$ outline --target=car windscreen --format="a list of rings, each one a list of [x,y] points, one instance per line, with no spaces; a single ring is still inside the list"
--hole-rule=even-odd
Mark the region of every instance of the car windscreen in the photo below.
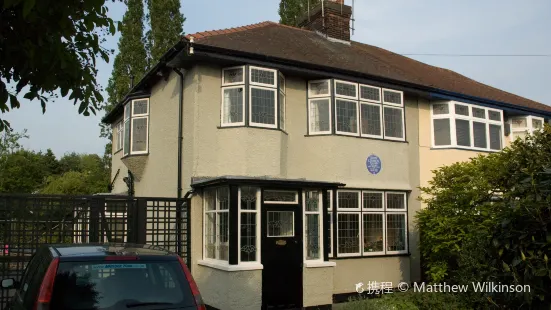
[[[182,308],[195,306],[195,300],[179,261],[137,261],[99,261],[77,262],[60,262],[55,280],[51,304],[51,309],[62,310],[90,310],[167,309]]]

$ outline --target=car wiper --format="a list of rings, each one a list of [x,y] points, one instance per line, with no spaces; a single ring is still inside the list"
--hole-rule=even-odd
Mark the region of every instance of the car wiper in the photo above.
[[[137,303],[132,303],[126,304],[127,309],[128,308],[131,308],[143,306],[158,305],[173,305],[173,303],[165,302],[135,302]]]

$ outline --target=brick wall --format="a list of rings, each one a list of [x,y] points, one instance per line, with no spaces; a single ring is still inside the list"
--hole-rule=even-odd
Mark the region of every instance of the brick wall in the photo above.
[[[348,6],[343,6],[344,10],[341,10],[340,4],[329,3],[325,8],[325,17],[322,17],[322,13],[321,8],[312,9],[309,21],[307,17],[303,22],[299,24],[299,27],[314,31],[318,31],[327,35],[330,37],[346,41],[350,41],[350,26],[351,8]],[[325,18],[325,28],[323,24]]]

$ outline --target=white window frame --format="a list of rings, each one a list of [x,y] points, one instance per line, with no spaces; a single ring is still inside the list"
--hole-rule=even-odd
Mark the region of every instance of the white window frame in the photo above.
[[[261,241],[260,243],[261,235],[261,220],[260,216],[261,194],[261,190],[259,187],[255,187],[256,189],[256,199],[255,210],[243,210],[241,207],[241,185],[238,189],[238,219],[237,223],[238,231],[238,265],[257,265],[261,263]],[[255,236],[256,243],[256,261],[248,261],[242,262],[241,259],[241,213],[256,213],[256,238]]]
[[[303,215],[303,236],[306,237],[306,233],[307,229],[306,221],[307,215],[318,215],[318,233],[319,255],[319,259],[307,259],[307,243],[305,238],[303,245],[303,261],[314,262],[323,262],[324,260],[323,223],[323,209],[324,205],[323,200],[323,195],[321,190],[316,190],[311,189],[302,192],[302,199],[304,207],[302,217]],[[318,191],[318,202],[319,202],[317,211],[306,211],[306,191]]]
[[[408,210],[407,193],[403,191],[365,190],[348,189],[344,188],[344,189],[337,190],[337,205],[333,213],[336,218],[337,227],[334,231],[331,226],[331,235],[330,239],[335,238],[337,239],[337,248],[336,257],[346,257],[383,256],[398,254],[405,254],[409,252],[408,239]],[[339,223],[338,218],[338,214],[359,214],[360,219],[359,224],[360,227],[359,232],[360,233],[359,240],[360,244],[359,253],[338,253],[338,227]],[[364,252],[364,242],[365,238],[364,233],[364,214],[382,214],[383,218],[383,232],[382,236],[383,240],[383,251],[373,252]],[[405,243],[404,250],[400,251],[388,251],[387,224],[387,214],[399,214],[405,217],[405,227],[404,225],[405,235],[404,239]],[[359,208],[340,208],[338,205],[338,192],[358,192],[359,196]],[[381,209],[368,208],[364,207],[363,198],[363,193],[381,193],[382,205]],[[401,209],[387,209],[387,198],[388,194],[399,194],[404,196],[404,207]]]
[[[386,249],[386,211],[379,209],[379,211],[367,211],[361,213],[361,244],[360,244],[362,256],[379,256],[387,254]],[[382,231],[383,247],[382,251],[371,252],[365,251],[364,245],[365,241],[364,220],[364,215],[369,215],[371,214],[382,215]],[[384,201],[383,203],[383,209],[384,207]],[[383,197],[384,200],[384,194]],[[368,210],[370,209],[365,209]]]
[[[360,101],[359,104],[360,110],[359,108],[360,127],[359,129],[361,137],[365,137],[382,139],[384,135],[384,127],[383,110],[383,106],[379,103],[380,104],[373,103],[366,101]],[[368,105],[375,106],[379,108],[379,118],[380,124],[379,128],[381,133],[380,135],[366,134],[365,135],[362,131],[362,124],[363,120],[362,118],[361,109],[362,105]]]
[[[359,97],[359,88],[358,83],[351,82],[342,80],[336,80],[336,78],[333,82],[333,84],[334,94],[336,98],[350,99],[355,100],[357,101]],[[337,89],[336,85],[338,84],[336,83],[352,85],[355,86],[356,92],[356,96],[353,97],[351,96],[337,94],[336,89]]]
[[[135,99],[131,101],[131,109],[132,107],[131,113],[131,117],[148,116],[149,114],[150,107],[149,104],[149,99],[147,98],[143,98],[141,99]],[[144,113],[139,113],[139,114],[134,112],[134,103],[138,101],[143,101],[146,100],[147,102],[147,111]]]
[[[252,85],[266,87],[277,88],[278,82],[278,70],[268,68],[253,66],[249,66],[249,84]],[[257,70],[264,71],[272,72],[274,75],[274,84],[270,84],[255,82],[252,81],[252,71],[253,69]]]
[[[219,213],[228,213],[228,249],[229,247],[229,203],[228,205],[228,209],[222,210],[220,209],[220,205],[218,191],[219,188],[211,188],[210,190],[215,191],[215,209],[207,211],[206,204],[206,200],[204,196],[203,197],[203,242],[202,260],[206,261],[217,262],[221,262],[224,264],[229,264],[229,251],[228,254],[228,260],[224,260],[215,258],[208,258],[206,255],[206,244],[207,246],[205,235],[206,237],[206,224],[207,214],[215,214],[216,219],[217,223],[216,230],[216,236],[220,236]],[[228,203],[230,198],[229,196],[230,192],[228,187],[227,189],[228,195]],[[220,244],[218,238],[215,244]]]
[[[149,151],[149,135],[148,137],[149,131],[149,117],[147,116],[142,116],[138,117],[132,117],[131,120],[130,124],[131,128],[130,137],[131,141],[130,142],[130,154],[134,155],[135,154],[147,154]],[[134,121],[138,119],[146,119],[147,126],[146,133],[146,149],[143,151],[133,151],[134,139],[134,137],[132,132],[133,126]]]
[[[137,98],[139,99],[134,99],[126,103],[124,107],[123,123],[122,136],[122,148],[124,148],[125,130],[125,126],[129,126],[130,141],[129,146],[128,152],[123,152],[123,156],[131,155],[148,154],[149,152],[149,126],[150,106],[150,102],[149,98]],[[133,124],[135,119],[146,119],[146,147],[144,151],[132,151],[134,143],[133,130]],[[147,113],[134,114],[134,102],[145,100],[147,101]],[[128,118],[126,115],[127,109],[131,109]]]
[[[225,127],[244,126],[245,124],[246,115],[245,108],[245,86],[243,83],[242,85],[223,87],[221,89],[221,94],[220,115],[220,119],[221,127]],[[224,120],[224,91],[228,89],[238,89],[241,88],[243,93],[243,98],[241,103],[242,111],[243,118],[241,122],[231,123],[225,123]]]
[[[334,103],[335,115],[335,133],[341,135],[354,136],[358,136],[361,131],[360,128],[361,127],[360,120],[360,113],[358,101],[347,99],[343,97],[335,97]],[[356,107],[356,132],[347,132],[339,131],[337,127],[337,120],[338,116],[337,109],[337,102],[338,100],[353,103],[355,103]]]
[[[279,104],[278,108],[282,106],[283,111],[283,115],[280,114],[278,109],[279,116],[279,121],[278,125],[281,130],[285,130],[286,126],[286,118],[287,114],[286,107],[286,79],[284,75],[280,72],[279,71],[278,78],[278,104]],[[282,99],[280,102],[279,97],[280,94]]]
[[[331,102],[331,97],[315,97],[313,98],[308,100],[308,117],[309,135],[316,135],[331,134],[332,132],[333,119],[333,115],[331,107],[332,103]],[[328,104],[329,118],[329,130],[325,131],[313,131],[312,128],[312,123],[311,114],[310,116],[313,107],[312,102],[318,100],[327,100]]]
[[[528,134],[533,134],[535,131],[544,129],[537,129],[533,127],[533,120],[540,120],[542,123],[542,127],[545,123],[545,122],[544,118],[536,116],[530,115],[526,115],[528,116],[514,116],[509,118],[508,122],[507,122],[510,127],[511,141],[515,141],[518,137],[519,139],[518,133],[522,133],[526,132]],[[513,128],[513,126],[512,121],[516,119],[525,119],[526,121],[527,126],[525,127],[517,128]]]
[[[222,71],[222,86],[223,86],[244,85],[245,83],[246,76],[245,73],[245,66],[233,66],[235,67],[223,68]],[[241,69],[242,71],[243,80],[241,82],[227,83],[225,81],[225,71],[234,70],[236,69]]]
[[[378,87],[366,84],[359,84],[358,89],[358,96],[360,101],[367,103],[376,103],[381,104],[383,99],[382,94],[383,96],[382,89],[379,87]],[[374,88],[378,90],[379,92],[379,99],[378,101],[370,99],[364,98],[362,98],[361,93],[361,88],[363,87],[370,88]]]
[[[504,130],[503,111],[498,109],[491,108],[455,101],[448,101],[444,102],[437,102],[431,103],[430,111],[431,115],[431,147],[434,149],[439,149],[454,148],[477,151],[496,152],[501,151],[504,147]],[[442,145],[438,146],[435,144],[434,123],[435,119],[450,119],[450,145]],[[459,145],[457,144],[456,119],[459,119],[469,121],[470,141],[470,147]],[[487,146],[486,148],[474,147],[474,137],[473,122],[484,123],[486,128],[486,138]],[[490,125],[501,125],[501,149],[497,150],[491,148],[490,133]],[[448,104],[448,114],[434,114],[434,104]],[[469,116],[458,114],[455,113],[455,104],[468,107]],[[485,110],[486,119],[474,117],[472,111],[472,107]],[[501,116],[501,121],[489,120],[489,111],[498,112]]]
[[[328,190],[327,193],[329,199],[328,208],[328,216],[330,221],[329,234],[329,248],[328,255],[329,257],[333,257],[334,240],[333,237],[334,230],[333,223],[334,217],[336,212],[333,208],[333,190]]]
[[[124,135],[124,121],[122,120],[120,121],[119,121],[117,129],[117,135],[118,139],[117,143],[117,147],[116,151],[120,151],[123,147]]]
[[[278,123],[279,119],[278,118],[278,114],[277,100],[278,92],[277,88],[272,88],[261,86],[252,85],[250,86],[249,87],[249,125],[252,126],[256,127],[273,128],[277,128],[279,124]],[[274,120],[274,124],[270,124],[258,123],[252,121],[252,88],[268,90],[273,92],[274,100],[274,109],[275,115]]]
[[[336,231],[337,247],[336,251],[337,253],[337,257],[353,257],[357,256],[357,257],[361,256],[362,250],[362,213],[358,211],[353,211],[349,212],[336,212],[336,218],[337,226]],[[338,237],[339,230],[339,220],[338,216],[341,214],[353,214],[358,216],[358,234],[359,232],[358,241],[358,252],[352,253],[340,253],[339,250],[339,235]]]
[[[401,141],[405,141],[406,140],[405,131],[405,109],[396,105],[387,104],[383,104],[382,107],[382,123],[383,131],[382,129],[383,138],[387,140]],[[385,108],[389,108],[399,110],[401,111],[402,118],[401,127],[402,138],[396,137],[391,137],[386,135],[386,127],[384,121]]]
[[[266,204],[298,204],[298,191],[290,190],[285,190],[269,189],[265,189],[263,193],[272,191],[283,192],[295,193],[295,200],[291,202],[281,201],[276,201],[264,200],[263,202]]]
[[[381,95],[381,100],[384,105],[386,105],[398,107],[403,107],[404,105],[404,98],[403,91],[394,90],[392,89],[382,88]],[[401,103],[399,104],[388,102],[387,103],[384,99],[384,92],[386,91],[394,93],[400,93]]]
[[[319,98],[328,97],[330,98],[332,93],[331,80],[327,79],[324,79],[320,80],[316,80],[308,81],[308,98]],[[321,94],[313,95],[311,91],[311,84],[316,83],[321,83],[319,82],[323,82],[327,83],[328,87],[328,93],[326,94]]]

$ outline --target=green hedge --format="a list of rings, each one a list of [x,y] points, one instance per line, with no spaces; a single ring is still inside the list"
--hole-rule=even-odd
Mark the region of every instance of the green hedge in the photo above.
[[[410,291],[403,293],[399,293],[385,294],[380,297],[378,297],[367,299],[355,299],[343,305],[343,310],[446,310],[450,309],[459,310],[467,310],[476,309],[471,307],[467,301],[463,299],[461,295],[448,293],[422,293]]]

